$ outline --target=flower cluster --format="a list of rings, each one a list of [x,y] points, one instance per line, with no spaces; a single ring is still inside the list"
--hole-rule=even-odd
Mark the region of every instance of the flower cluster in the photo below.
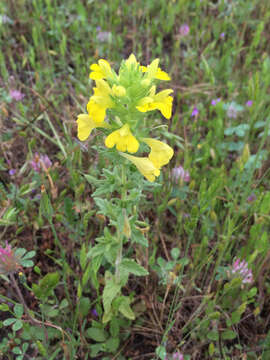
[[[166,119],[170,119],[172,112],[172,106],[173,98],[170,94],[174,91],[171,89],[166,89],[157,93],[156,86],[157,80],[170,80],[170,76],[159,67],[159,59],[155,59],[149,66],[141,66],[132,53],[128,59],[122,62],[118,74],[114,71],[106,60],[100,59],[97,63],[90,66],[91,71],[89,77],[95,81],[94,94],[90,97],[87,107],[88,114],[79,114],[77,119],[78,131],[78,137],[80,141],[85,141],[90,135],[94,128],[103,128],[107,134],[105,141],[105,146],[110,149],[115,147],[121,155],[133,163],[142,174],[150,181],[154,181],[155,177],[159,176],[161,167],[168,163],[173,155],[173,149],[168,145],[158,140],[147,137],[149,130],[143,126],[143,113],[155,110],[159,110]],[[150,154],[146,157],[139,157],[131,155],[139,151],[141,143],[146,144],[150,149]]]
[[[32,169],[36,172],[40,172],[45,169],[48,170],[52,165],[52,163],[48,156],[49,155],[41,155],[37,153],[35,153],[33,158],[30,162],[30,165]]]
[[[240,261],[240,259],[237,259],[233,264],[231,270],[231,274],[234,276],[241,278],[243,283],[250,283],[253,281],[253,277],[252,272],[248,267],[248,265],[246,261]]]
[[[176,352],[169,357],[167,355],[165,356],[165,360],[170,360],[168,359],[177,360],[184,360],[184,358],[183,354],[182,354],[178,351]]]
[[[185,170],[181,165],[172,169],[172,178],[173,182],[178,183],[179,179],[182,182],[189,182],[190,180],[190,175],[188,170]]]
[[[4,248],[0,246],[0,274],[8,275],[9,274],[15,272],[20,268],[20,264],[19,260],[20,260],[15,254],[11,248],[11,247],[6,241],[6,247]]]

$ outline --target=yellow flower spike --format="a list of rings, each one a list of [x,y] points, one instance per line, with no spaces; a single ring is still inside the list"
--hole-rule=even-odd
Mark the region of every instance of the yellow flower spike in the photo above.
[[[125,63],[127,67],[128,68],[130,69],[132,65],[137,65],[138,63],[134,54],[131,54],[127,60],[126,59]]]
[[[163,166],[169,163],[170,160],[173,156],[174,152],[172,148],[168,145],[167,144],[155,139],[149,138],[144,138],[142,139],[151,149],[151,151],[149,155],[149,158],[156,168],[160,169]]]
[[[121,155],[130,161],[136,166],[138,170],[147,180],[151,182],[155,181],[155,178],[160,175],[160,171],[153,163],[149,158],[145,157],[138,157],[123,153],[120,153]]]
[[[134,153],[138,151],[139,147],[139,143],[137,139],[133,136],[131,132],[128,124],[126,124],[117,130],[112,132],[105,140],[105,146],[109,148],[113,148],[116,144],[116,149],[123,152],[127,151],[131,153]]]
[[[126,89],[122,86],[120,85],[118,86],[114,84],[112,88],[112,92],[115,96],[120,97],[122,97],[126,95]]]
[[[99,127],[108,128],[109,126],[108,124],[104,122],[100,122],[98,123],[93,120],[89,115],[85,114],[79,114],[77,118],[78,132],[78,134],[77,135],[80,141],[85,141],[90,135],[93,129]]]
[[[92,71],[89,76],[91,79],[96,80],[113,77],[112,76],[112,71],[110,65],[106,60],[102,59],[101,58],[98,62],[98,64],[93,64],[90,66],[90,70]]]

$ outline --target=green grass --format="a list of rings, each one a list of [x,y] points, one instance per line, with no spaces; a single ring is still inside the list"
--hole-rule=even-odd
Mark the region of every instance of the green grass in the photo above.
[[[268,1],[234,0],[207,1],[163,0],[125,1],[115,0],[101,1],[14,0],[0,3],[0,92],[1,96],[0,205],[1,245],[8,241],[12,246],[36,251],[35,266],[23,270],[23,276],[15,275],[31,315],[44,325],[39,326],[22,317],[12,304],[20,302],[8,277],[1,277],[0,350],[4,359],[107,359],[164,359],[179,350],[186,359],[270,359],[269,308],[270,304],[269,261],[270,198],[269,149],[270,122],[269,111],[270,60],[269,51],[270,5]],[[154,132],[174,147],[175,155],[156,182],[163,186],[149,185],[137,199],[137,215],[149,244],[147,250],[140,244],[124,250],[150,271],[147,277],[131,277],[123,291],[131,299],[136,318],[133,322],[120,315],[108,325],[102,323],[103,309],[101,300],[106,264],[97,265],[85,257],[108,224],[108,217],[99,213],[93,195],[99,185],[93,179],[104,179],[103,169],[113,170],[114,166],[99,149],[100,132],[96,132],[82,149],[77,140],[76,118],[78,114],[84,112],[93,86],[89,79],[89,66],[101,58],[107,59],[116,71],[132,51],[143,65],[158,57],[162,68],[170,74],[174,100],[173,115],[166,128],[160,127]],[[253,282],[247,285],[229,277],[230,267],[237,257],[246,261],[253,274]],[[48,155],[53,164],[48,175],[44,172],[36,173],[29,165],[36,152]],[[180,165],[190,172],[190,181],[173,183],[171,173],[173,168]],[[9,97],[10,90],[20,90],[25,96],[20,102]],[[149,117],[154,125],[168,124],[156,113]],[[13,317],[23,326],[15,331],[6,320]],[[187,23],[191,31],[185,36],[180,36],[179,27]],[[99,41],[99,28],[110,33],[104,42]],[[191,116],[194,106],[199,110],[198,116]],[[211,101],[219,98],[220,102],[211,106]],[[252,107],[245,105],[248,100],[252,100]],[[3,15],[11,19],[5,23]],[[256,200],[248,200],[253,193]],[[92,355],[99,348],[98,355]]]

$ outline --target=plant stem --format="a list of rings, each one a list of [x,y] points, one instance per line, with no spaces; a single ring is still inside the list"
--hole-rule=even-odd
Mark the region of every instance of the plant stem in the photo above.
[[[116,280],[119,284],[120,280],[120,266],[122,261],[123,243],[123,229],[124,228],[120,229],[118,224],[117,233],[117,234],[119,245],[117,256],[115,263],[115,272]],[[122,165],[122,182],[121,195],[122,205],[123,207],[123,203],[126,199],[126,170],[125,165]],[[125,216],[125,208],[122,208],[122,213],[123,219]]]

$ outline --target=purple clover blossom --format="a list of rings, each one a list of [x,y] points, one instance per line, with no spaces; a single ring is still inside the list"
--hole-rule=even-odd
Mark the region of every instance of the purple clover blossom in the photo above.
[[[24,97],[25,95],[18,90],[10,90],[9,94],[12,99],[16,101],[21,101]]]
[[[0,246],[0,274],[4,274],[7,275],[16,272],[20,267],[19,259],[14,253],[10,245],[6,242],[6,247],[4,248]]]
[[[189,34],[190,30],[189,26],[186,24],[184,24],[180,26],[179,30],[179,34],[184,37],[185,36],[187,36]]]
[[[52,165],[52,163],[48,156],[46,155],[40,155],[37,153],[35,153],[33,160],[30,161],[30,165],[35,172],[39,172],[43,169],[44,171],[44,169],[48,170]]]
[[[249,197],[248,195],[247,202],[249,202],[250,203],[256,200],[257,198],[255,194],[253,192]]]
[[[96,309],[95,308],[91,310],[91,312],[94,317],[98,317],[98,313]]]
[[[184,356],[179,352],[177,352],[173,354],[172,359],[175,360],[184,360]]]
[[[182,180],[180,181],[189,182],[190,180],[190,176],[189,171],[185,170],[184,169],[182,166],[179,166],[172,169],[172,178],[175,183],[177,183],[180,178]]]
[[[231,270],[231,274],[236,275],[234,276],[239,277],[241,278],[243,283],[250,283],[253,281],[253,277],[252,272],[248,267],[248,263],[245,261],[240,261],[239,257],[233,264]]]
[[[166,360],[184,360],[184,356],[178,351],[176,352],[171,355],[167,356],[166,354],[165,359]]]
[[[191,117],[194,117],[198,116],[199,112],[198,108],[196,107],[194,107],[192,111]]]
[[[251,107],[253,105],[253,101],[252,100],[248,100],[246,103],[247,108],[248,107]]]
[[[211,101],[211,105],[214,106],[221,101],[221,98],[216,98],[218,99],[214,99]]]
[[[10,169],[9,172],[10,177],[11,176],[15,175],[16,171],[16,169]]]
[[[109,41],[111,36],[111,32],[103,31],[99,31],[98,29],[97,36],[97,40],[101,42],[107,42]]]
[[[230,104],[227,110],[227,116],[230,118],[236,119],[238,114],[238,110],[236,108],[233,104]]]
[[[220,38],[224,39],[223,38],[225,37],[225,33],[223,31],[220,35]]]

